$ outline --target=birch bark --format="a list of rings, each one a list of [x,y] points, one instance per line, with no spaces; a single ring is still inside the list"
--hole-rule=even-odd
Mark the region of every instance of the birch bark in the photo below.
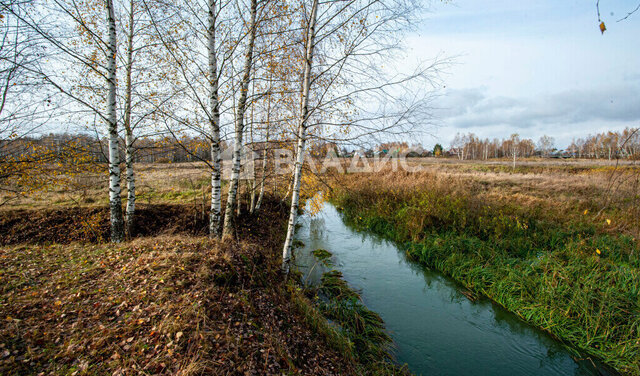
[[[256,21],[257,5],[257,0],[251,0],[251,8],[249,38],[243,71],[243,75],[240,86],[241,93],[237,105],[234,143],[233,160],[232,170],[227,199],[224,221],[222,237],[229,238],[234,236],[235,220],[234,210],[236,204],[240,173],[241,161],[241,155],[243,143],[244,121],[244,115],[246,107],[247,98],[253,55],[253,51],[257,29]]]
[[[220,237],[221,223],[221,162],[220,139],[220,109],[218,89],[218,75],[216,51],[216,0],[209,0],[208,33],[208,54],[210,82],[211,80],[210,95],[210,151],[212,164],[211,181],[211,203],[209,231],[211,237],[217,238]]]
[[[269,142],[269,129],[267,129],[265,145],[263,153],[262,168],[260,187],[258,198],[255,205],[255,211],[260,209],[264,194],[265,183],[268,152],[267,146]]]
[[[125,159],[127,190],[126,221],[126,232],[131,236],[134,221],[136,196],[135,189],[135,177],[133,164],[134,158],[134,142],[135,140],[131,124],[132,98],[132,79],[133,57],[134,17],[134,1],[130,0],[130,4],[129,25],[127,39],[127,52],[125,72],[126,76],[125,111],[124,115],[125,139]]]
[[[267,104],[267,117],[266,121],[267,125],[266,134],[265,144],[263,152],[262,171],[261,177],[260,190],[257,201],[255,207],[255,211],[259,210],[263,199],[264,193],[264,188],[266,176],[266,172],[268,152],[269,139],[270,125],[270,117],[271,99],[269,96]]]
[[[255,103],[252,103],[251,107],[250,118],[250,132],[249,130],[250,138],[250,142],[252,155],[250,156],[252,159],[252,176],[250,176],[250,180],[248,182],[248,187],[250,195],[249,204],[249,213],[253,215],[255,208],[256,193],[255,188],[255,171],[253,170],[253,166],[255,162],[253,159],[254,141],[253,135],[254,121],[254,115]],[[254,96],[255,90],[255,84],[252,88],[252,97]]]
[[[108,45],[107,68],[108,93],[107,102],[107,117],[109,136],[109,198],[110,206],[111,242],[121,242],[124,238],[124,227],[121,200],[119,145],[117,126],[116,107],[116,56],[117,50],[116,29],[113,0],[106,0],[107,23],[108,29]]]

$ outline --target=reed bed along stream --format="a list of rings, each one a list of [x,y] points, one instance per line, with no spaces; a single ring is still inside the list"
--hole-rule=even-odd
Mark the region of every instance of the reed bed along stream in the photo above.
[[[625,374],[640,375],[640,249],[636,239],[638,228],[636,212],[637,193],[630,187],[619,187],[613,200],[606,188],[606,177],[593,172],[555,176],[496,173],[482,174],[457,173],[449,167],[445,170],[416,173],[386,172],[375,174],[352,174],[337,178],[330,199],[354,226],[371,230],[403,246],[410,257],[453,278],[468,288],[472,294],[487,296],[522,318],[582,352],[596,357]]]

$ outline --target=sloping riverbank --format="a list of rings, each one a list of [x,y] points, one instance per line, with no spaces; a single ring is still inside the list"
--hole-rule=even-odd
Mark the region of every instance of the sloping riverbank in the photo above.
[[[67,223],[66,232],[58,221],[44,221],[45,213],[31,212],[32,222],[20,215],[5,216],[2,228],[15,236],[2,238],[8,244],[0,248],[0,374],[85,374],[89,375],[162,374],[168,375],[215,374],[281,374],[332,375],[373,374],[375,369],[359,362],[349,348],[340,347],[347,342],[300,292],[295,284],[284,280],[280,272],[280,253],[287,209],[277,201],[266,199],[259,215],[241,217],[237,242],[220,242],[196,235],[205,232],[206,223],[189,211],[189,206],[172,208],[172,212],[182,213],[177,222],[185,225],[179,228],[164,216],[145,215],[144,229],[149,229],[147,236],[116,244],[99,242],[99,231],[80,231],[87,223],[84,216],[69,217],[60,215]],[[41,236],[30,243],[18,235],[24,231],[38,232]],[[102,216],[96,216],[95,229],[102,229],[109,225]],[[167,213],[166,208],[147,207],[148,212]],[[87,215],[106,211],[102,208],[87,210]],[[10,219],[21,227],[12,229]],[[60,237],[66,233],[74,237]]]

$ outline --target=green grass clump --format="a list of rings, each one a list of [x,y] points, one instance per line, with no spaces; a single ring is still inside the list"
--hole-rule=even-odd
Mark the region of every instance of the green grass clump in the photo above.
[[[306,299],[298,296],[295,300],[306,319],[316,332],[322,334],[330,345],[349,358],[355,359],[360,366],[357,373],[371,375],[410,375],[407,366],[400,366],[394,363],[392,355],[392,338],[386,333],[383,319],[376,313],[368,309],[363,303],[358,293],[349,287],[341,272],[334,270],[330,270],[322,274],[320,283],[315,287],[307,287],[305,291],[313,297],[314,307],[304,303]],[[316,260],[327,268],[332,268],[331,260],[332,255],[328,250],[318,249],[311,252]]]
[[[371,189],[364,186],[358,190],[342,190],[334,193],[332,199],[344,214],[347,223],[358,229],[368,229],[402,245],[411,258],[424,265],[438,270],[460,282],[475,293],[485,295],[527,321],[577,349],[597,357],[623,373],[640,375],[640,250],[635,240],[629,235],[607,233],[585,216],[565,216],[550,205],[546,207],[527,207],[512,203],[477,199],[473,194],[453,193],[439,188],[416,190]]]
[[[333,270],[323,274],[321,282],[318,289],[319,293],[323,298],[317,299],[319,309],[325,317],[338,325],[350,344],[359,363],[368,365],[369,373],[377,375],[386,375],[409,374],[408,370],[393,363],[391,352],[392,338],[386,333],[383,319],[376,313],[368,309],[362,302],[359,295],[350,288],[339,271]]]

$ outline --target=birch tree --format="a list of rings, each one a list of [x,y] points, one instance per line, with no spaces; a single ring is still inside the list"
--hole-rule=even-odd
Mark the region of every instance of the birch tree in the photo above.
[[[255,141],[262,141],[261,164],[257,166],[259,173],[259,183],[253,178],[250,190],[250,212],[254,213],[260,209],[265,193],[265,182],[269,175],[268,160],[272,145],[287,138],[289,131],[295,130],[299,100],[299,91],[302,68],[299,63],[302,59],[302,54],[298,45],[299,41],[297,37],[303,37],[301,28],[295,26],[299,12],[295,6],[284,0],[272,0],[262,6],[261,17],[267,22],[260,22],[254,49],[253,79],[251,81],[251,107],[250,142],[253,146]]]
[[[221,197],[222,175],[221,147],[223,140],[223,116],[229,117],[230,108],[223,105],[232,95],[229,89],[232,74],[228,64],[235,55],[238,42],[233,40],[232,36],[239,23],[230,1],[205,0],[207,1],[188,1],[166,4],[164,13],[153,15],[151,21],[165,52],[165,59],[175,71],[175,82],[172,89],[173,94],[177,99],[169,109],[159,109],[166,125],[165,129],[188,154],[189,148],[180,142],[180,136],[195,133],[204,137],[209,142],[209,159],[190,153],[193,158],[206,164],[210,171],[211,193],[209,224],[209,233],[211,237],[220,237],[222,228],[221,217]]]
[[[113,0],[99,1],[88,0],[81,2],[59,0],[52,3],[44,2],[36,2],[22,3],[17,7],[31,5],[30,12],[20,12],[14,8],[8,10],[34,33],[38,36],[48,51],[47,56],[43,58],[34,74],[42,84],[56,91],[68,101],[64,106],[58,105],[58,114],[59,120],[86,122],[89,117],[101,119],[106,125],[108,140],[109,203],[112,241],[117,242],[124,240],[124,224],[121,203],[120,168],[117,109],[117,58],[118,60],[116,17]],[[95,14],[101,14],[101,18],[91,16]]]
[[[108,93],[106,111],[107,115],[109,138],[109,198],[111,233],[111,242],[121,242],[124,238],[124,226],[122,210],[120,179],[119,141],[118,136],[116,100],[117,80],[116,76],[117,68],[116,64],[117,52],[116,25],[114,10],[112,0],[106,0],[105,9],[106,7],[108,33],[107,68],[107,73]]]
[[[157,112],[156,107],[162,106],[168,99],[170,93],[159,94],[166,86],[163,82],[170,72],[169,67],[153,55],[152,50],[160,46],[153,32],[144,2],[140,0],[123,0],[121,4],[123,19],[120,23],[123,36],[123,52],[118,56],[125,56],[122,63],[125,77],[124,90],[122,121],[124,132],[125,176],[127,187],[127,201],[125,215],[125,222],[128,235],[133,233],[136,204],[136,178],[134,164],[137,149],[136,142],[139,137],[145,137],[141,128],[146,128],[153,136],[154,132],[150,127],[151,120],[155,120]]]
[[[313,61],[315,45],[317,13],[318,9],[318,0],[313,0],[312,4],[307,29],[304,68],[304,75],[302,85],[302,99],[300,117],[300,122],[298,128],[296,154],[296,158],[294,167],[293,190],[286,236],[283,248],[282,270],[284,274],[288,274],[292,251],[293,238],[299,203],[302,166],[304,159],[304,150],[307,134],[309,111],[309,100],[311,80],[311,72],[313,65]]]
[[[134,220],[136,196],[135,193],[134,155],[134,138],[131,120],[133,88],[132,78],[133,70],[133,58],[134,38],[135,4],[134,0],[130,0],[129,5],[129,12],[127,34],[127,44],[125,68],[126,83],[125,90],[124,117],[125,139],[125,160],[127,188],[126,224],[127,232],[131,235]]]
[[[134,162],[137,149],[135,145],[139,137],[144,137],[143,129],[152,132],[149,126],[157,113],[156,107],[163,105],[167,100],[164,82],[170,71],[168,66],[154,56],[152,50],[158,46],[157,36],[153,34],[146,8],[150,6],[157,12],[163,10],[158,8],[157,3],[147,4],[142,0],[112,0],[117,34],[120,39],[116,39],[116,74],[125,76],[123,81],[116,80],[117,108],[118,112],[117,123],[122,125],[124,144],[124,161],[127,195],[125,215],[125,232],[130,235],[133,231],[136,203],[136,180]],[[81,5],[71,4],[78,9],[78,16],[83,18],[86,24],[99,25],[102,15],[99,11],[102,1],[86,0]],[[92,88],[92,82],[101,78],[88,70],[79,81],[80,87],[84,87],[89,98],[100,100],[100,89]],[[94,55],[100,52],[99,40],[94,43]]]
[[[428,122],[431,117],[429,104],[437,81],[437,73],[443,63],[439,58],[408,70],[406,62],[400,63],[403,34],[413,23],[420,9],[419,2],[397,0],[382,3],[374,0],[353,0],[337,2],[321,2],[313,0],[309,6],[304,6],[306,31],[303,65],[304,71],[300,94],[301,99],[295,136],[296,143],[291,195],[291,204],[286,239],[283,247],[282,270],[285,275],[289,272],[294,232],[300,200],[300,195],[306,144],[309,139],[356,144],[372,140],[382,134],[390,136],[398,135],[403,137]]]
[[[209,231],[211,237],[220,237],[221,219],[221,161],[220,138],[220,115],[218,85],[218,72],[216,50],[216,0],[209,0],[208,33],[208,49],[210,92],[210,114],[209,119],[211,139],[210,140],[210,150],[212,167],[211,174],[211,201]]]
[[[250,20],[248,26],[248,39],[246,49],[242,76],[239,87],[240,91],[235,114],[234,145],[232,163],[232,171],[229,184],[222,237],[227,238],[234,236],[235,218],[233,209],[236,205],[237,196],[240,176],[241,160],[241,156],[243,145],[244,121],[248,93],[251,76],[253,60],[253,52],[257,30],[257,0],[251,0],[250,11]]]
[[[121,5],[123,9],[124,20],[120,22],[124,41],[124,52],[118,55],[125,57],[123,63],[125,75],[122,122],[124,130],[125,176],[127,186],[127,201],[125,215],[125,222],[127,233],[132,235],[134,224],[136,201],[136,178],[134,164],[136,150],[135,141],[141,136],[140,129],[149,119],[153,119],[156,113],[157,102],[152,105],[148,103],[161,97],[157,94],[160,89],[163,73],[160,72],[167,69],[158,59],[154,59],[150,50],[157,46],[156,37],[150,33],[150,24],[143,5],[140,0],[125,0]]]

